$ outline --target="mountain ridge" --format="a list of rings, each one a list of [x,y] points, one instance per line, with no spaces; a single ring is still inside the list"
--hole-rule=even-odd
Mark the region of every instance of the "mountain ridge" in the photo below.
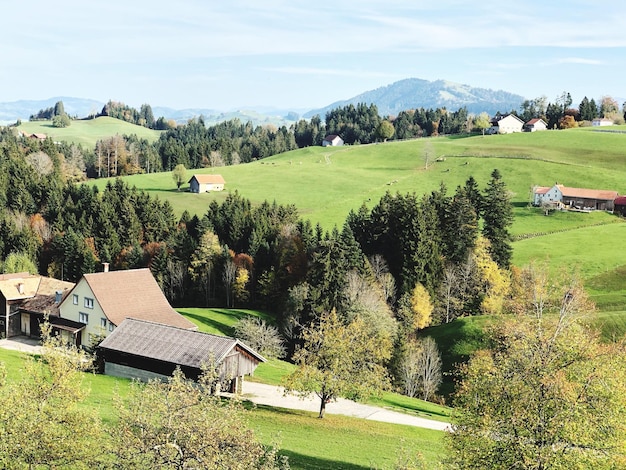
[[[397,115],[400,111],[418,108],[446,108],[454,112],[464,106],[472,113],[486,112],[491,115],[497,112],[507,112],[519,108],[525,97],[504,91],[474,87],[445,80],[430,81],[417,78],[407,78],[375,89],[363,92],[349,99],[337,101],[323,107],[304,112],[302,117],[307,118],[319,115],[323,120],[327,111],[337,107],[360,103],[375,104],[381,115]],[[180,123],[202,115],[205,121],[209,125],[235,118],[245,121],[250,121],[257,125],[267,124],[282,125],[289,125],[299,119],[303,110],[299,109],[276,109],[269,106],[259,106],[225,111],[207,108],[195,108],[175,109],[170,107],[152,106],[154,116],[174,120]],[[81,118],[100,112],[106,103],[96,100],[62,96],[39,100],[22,100],[0,103],[0,122],[14,122],[20,119],[25,120],[40,110],[54,106],[56,102],[62,101],[66,112],[71,116]]]
[[[484,112],[493,115],[498,112],[507,112],[518,109],[525,98],[519,95],[502,90],[495,90],[470,86],[441,79],[432,81],[415,78],[408,78],[360,94],[346,100],[337,101],[322,108],[312,110],[304,114],[305,119],[318,115],[323,118],[328,111],[335,108],[357,103],[376,104],[380,115],[397,115],[400,111],[419,108],[445,108],[454,111],[465,106],[470,113],[477,114]]]

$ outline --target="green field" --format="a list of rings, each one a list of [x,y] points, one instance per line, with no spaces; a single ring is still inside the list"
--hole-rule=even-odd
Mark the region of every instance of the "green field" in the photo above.
[[[51,121],[23,121],[18,129],[27,134],[40,133],[45,134],[55,141],[62,141],[79,144],[88,149],[92,150],[95,146],[97,141],[103,139],[117,135],[130,135],[134,134],[141,138],[146,139],[150,142],[154,142],[158,139],[161,132],[149,129],[120,120],[108,117],[101,117],[91,120],[73,120],[68,128],[56,128],[52,126]]]
[[[412,456],[420,455],[428,468],[435,468],[444,456],[443,432],[328,414],[324,420],[317,419],[317,413],[253,405],[246,401],[248,423],[261,441],[268,445],[278,441],[283,455],[287,455],[292,469],[343,469],[356,470],[393,468],[399,455],[408,453]],[[84,406],[97,408],[104,423],[114,424],[116,413],[113,402],[114,391],[124,396],[128,391],[130,381],[102,375],[84,374],[84,385],[91,391]],[[230,331],[238,319],[247,314],[264,317],[262,312],[254,311],[215,309],[181,309],[181,313],[198,325],[201,331],[219,332]],[[449,422],[450,409],[391,393],[385,393],[381,399],[371,403],[399,411]],[[277,385],[283,376],[294,367],[283,361],[273,360],[259,366],[254,379]],[[23,353],[0,349],[0,360],[6,364],[8,380],[17,380],[25,358]]]

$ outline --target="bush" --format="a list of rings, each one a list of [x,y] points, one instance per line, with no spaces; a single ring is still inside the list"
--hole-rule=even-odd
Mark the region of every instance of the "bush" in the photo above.
[[[281,337],[278,331],[274,326],[268,325],[260,318],[250,316],[242,319],[235,326],[235,335],[249,346],[261,354],[270,358],[282,358],[285,354],[285,348]]]

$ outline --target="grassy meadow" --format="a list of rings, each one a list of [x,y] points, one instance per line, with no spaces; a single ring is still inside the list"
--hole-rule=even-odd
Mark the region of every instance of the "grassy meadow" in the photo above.
[[[146,139],[150,142],[156,141],[159,137],[161,131],[153,130],[110,117],[101,117],[91,120],[73,120],[68,128],[54,128],[51,121],[23,121],[18,129],[27,134],[40,133],[46,134],[55,141],[64,141],[79,144],[86,148],[93,149],[97,141],[103,139],[116,135],[130,135],[135,134],[140,138]]]
[[[420,456],[428,468],[436,468],[444,455],[443,432],[366,420],[338,415],[327,414],[324,420],[317,419],[317,413],[264,406],[256,406],[249,402],[244,402],[248,422],[262,443],[269,445],[278,442],[282,455],[288,455],[291,469],[338,469],[357,470],[393,468],[400,455]],[[84,385],[90,392],[84,406],[97,408],[105,424],[114,424],[116,413],[112,397],[117,393],[123,396],[128,392],[130,381],[103,375],[83,374]],[[178,309],[181,313],[197,325],[201,331],[223,334],[232,331],[232,327],[236,321],[246,315],[265,317],[265,313],[250,310],[204,309]],[[392,393],[385,393],[380,399],[370,401],[375,405],[428,418],[449,421],[450,409]],[[283,377],[293,369],[292,365],[280,360],[271,360],[257,368],[253,380],[278,385]],[[6,365],[8,380],[16,380],[20,374],[27,356],[23,353],[0,349],[0,361]]]

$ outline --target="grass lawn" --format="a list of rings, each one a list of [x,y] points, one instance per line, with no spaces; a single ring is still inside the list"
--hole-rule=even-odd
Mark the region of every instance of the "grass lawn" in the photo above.
[[[92,120],[72,120],[70,126],[65,128],[54,128],[51,121],[23,121],[18,129],[26,134],[39,133],[45,134],[55,141],[62,141],[79,144],[88,149],[93,150],[98,140],[104,139],[117,135],[130,135],[134,134],[151,142],[157,141],[162,131],[151,130],[147,128],[109,117],[100,117]]]
[[[423,454],[425,461],[430,468],[437,464],[444,453],[442,432],[339,416],[329,415],[323,420],[317,419],[315,413],[294,411],[263,406],[257,407],[245,402],[250,411],[247,416],[249,423],[262,443],[269,445],[278,439],[281,454],[289,456],[291,469],[353,469],[392,468],[400,448]],[[105,424],[114,424],[116,417],[113,396],[116,391],[123,396],[128,392],[130,381],[102,375],[83,374],[83,385],[91,391],[83,406],[97,409]],[[6,365],[8,380],[15,380],[20,376],[26,354],[15,351],[0,349],[0,361]]]

